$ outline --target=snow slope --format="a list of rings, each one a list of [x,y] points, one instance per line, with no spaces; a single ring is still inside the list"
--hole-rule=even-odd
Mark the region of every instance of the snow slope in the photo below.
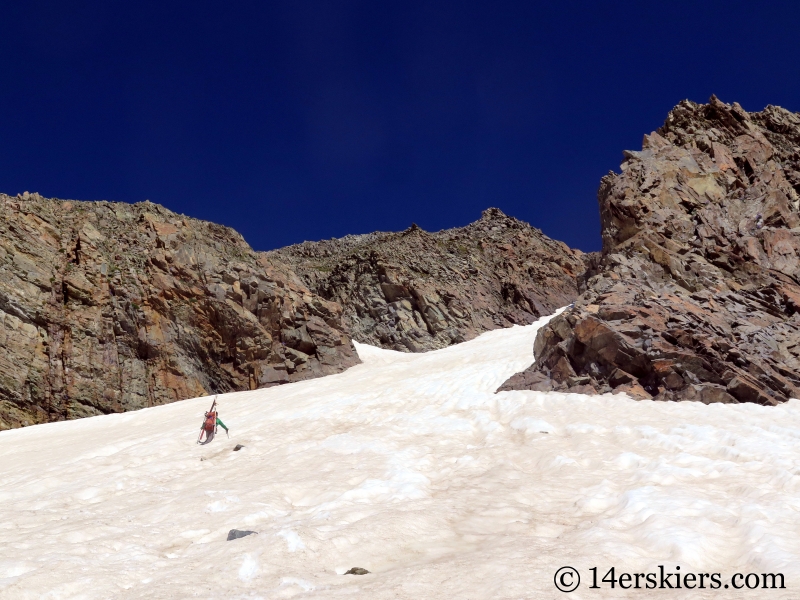
[[[720,572],[724,583],[734,572],[784,572],[787,589],[769,591],[769,598],[800,598],[800,401],[772,408],[751,405],[721,406],[635,402],[623,396],[591,397],[553,393],[519,392],[492,393],[508,376],[529,366],[537,325],[493,331],[470,342],[418,356],[357,345],[363,363],[340,375],[264,390],[220,396],[221,417],[232,430],[205,447],[194,444],[208,397],[135,412],[0,432],[0,598],[22,598],[557,598],[552,575],[565,564],[579,568],[584,583],[567,598],[649,597],[678,598],[757,598],[768,592],[589,589],[590,567],[632,572],[657,571],[659,563],[674,571]],[[256,530],[259,534],[226,542],[231,528]],[[362,576],[342,574],[356,565],[372,572]]]

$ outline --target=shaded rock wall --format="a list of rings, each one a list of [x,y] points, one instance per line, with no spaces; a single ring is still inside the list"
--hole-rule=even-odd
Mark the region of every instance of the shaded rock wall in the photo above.
[[[707,105],[685,101],[671,111],[663,127],[645,138],[641,152],[626,152],[621,174],[610,173],[602,180],[598,196],[602,223],[603,251],[584,277],[582,294],[575,304],[540,330],[535,346],[536,362],[530,369],[511,378],[501,389],[571,390],[588,393],[624,391],[641,398],[775,404],[800,395],[800,115],[772,106],[758,113],[747,113],[737,104],[727,105],[713,97]]]
[[[584,271],[586,255],[546,236],[540,231],[493,208],[485,211],[481,219],[465,227],[431,233],[414,226],[400,233],[375,233],[317,242],[306,242],[265,254],[276,268],[289,268],[315,293],[344,307],[344,328],[355,340],[396,350],[416,352],[439,348],[472,338],[485,331],[515,324],[528,324],[577,298],[577,276]]]
[[[0,429],[50,421],[135,409],[217,392],[251,389],[339,372],[359,361],[351,342],[342,330],[341,307],[312,293],[294,277],[272,267],[229,228],[181,216],[149,202],[135,204],[49,200],[30,194],[14,197],[0,195]]]

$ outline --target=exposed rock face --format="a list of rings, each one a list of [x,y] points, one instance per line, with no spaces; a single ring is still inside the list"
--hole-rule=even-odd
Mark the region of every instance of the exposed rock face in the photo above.
[[[713,97],[707,106],[685,101],[672,110],[663,128],[645,138],[641,152],[626,152],[621,174],[610,173],[602,181],[599,194],[603,242],[602,255],[585,276],[585,291],[573,306],[539,332],[535,346],[536,363],[527,371],[511,378],[501,389],[569,390],[590,393],[622,390],[642,398],[774,404],[800,395],[800,214],[800,116],[775,106],[750,115],[737,104],[727,105]]]
[[[250,389],[339,372],[358,362],[354,347],[341,328],[341,306],[316,296],[298,282],[273,269],[232,229],[178,215],[152,203],[64,202],[26,194],[22,197],[0,196],[0,429],[42,422],[136,409],[216,392]]]
[[[397,350],[416,352],[440,348],[472,338],[485,331],[515,324],[528,324],[577,298],[577,276],[585,270],[584,254],[550,238],[528,224],[507,216],[497,209],[487,209],[480,220],[465,227],[430,233],[415,226],[398,233],[375,233],[318,242],[307,242],[266,253],[266,257],[278,268],[283,264],[293,270],[312,291],[343,306],[345,329],[357,341]]]

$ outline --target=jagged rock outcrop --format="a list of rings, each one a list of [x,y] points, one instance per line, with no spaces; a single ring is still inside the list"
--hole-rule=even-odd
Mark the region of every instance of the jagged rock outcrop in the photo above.
[[[485,331],[515,324],[528,324],[577,298],[577,276],[584,271],[586,255],[546,236],[540,231],[493,208],[485,211],[481,219],[465,227],[429,233],[415,225],[400,233],[375,233],[294,245],[264,254],[276,269],[291,269],[314,293],[343,305],[345,330],[358,341],[397,350],[417,352],[439,348],[472,338]]]
[[[672,110],[663,127],[645,138],[641,152],[626,152],[621,174],[610,173],[602,181],[599,192],[603,245],[602,254],[585,275],[583,293],[575,304],[541,329],[535,344],[536,364],[505,383],[501,389],[569,390],[587,393],[624,391],[641,398],[775,404],[800,395],[800,166],[800,115],[771,105],[759,113],[746,113],[738,104],[728,105],[713,97],[707,105],[685,101]]]
[[[341,328],[341,306],[316,296],[295,279],[275,270],[248,246],[239,234],[228,228],[178,215],[149,202],[135,204],[49,200],[28,193],[15,197],[0,195],[0,429],[150,406],[216,392],[251,389],[339,372],[359,361],[353,346]]]

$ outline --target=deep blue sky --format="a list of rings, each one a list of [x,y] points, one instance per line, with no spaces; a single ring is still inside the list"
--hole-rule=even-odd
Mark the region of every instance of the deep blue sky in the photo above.
[[[583,250],[600,249],[596,194],[600,176],[619,165],[622,149],[639,149],[642,135],[660,126],[672,106],[684,98],[705,102],[712,93],[756,111],[772,103],[800,112],[800,3],[794,2],[495,2],[347,2],[204,2],[118,2],[0,2],[0,191],[13,194],[27,190],[62,198],[160,202],[175,211],[231,225],[257,249],[374,230],[402,230],[414,222],[431,231],[477,220],[482,209],[494,205]]]

